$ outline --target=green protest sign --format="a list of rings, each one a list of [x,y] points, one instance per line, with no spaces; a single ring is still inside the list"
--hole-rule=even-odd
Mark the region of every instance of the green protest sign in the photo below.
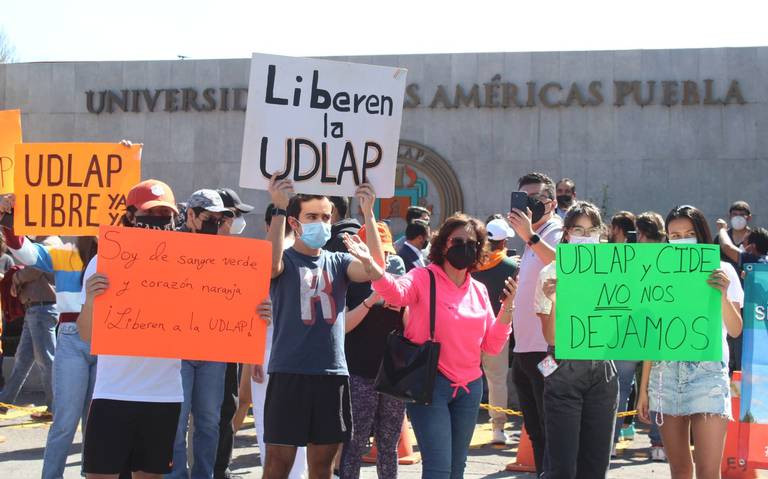
[[[564,359],[679,360],[684,361],[720,361],[722,357],[722,326],[720,292],[705,283],[709,274],[720,267],[720,253],[718,245],[675,245],[665,244],[563,244],[557,248],[556,357]]]

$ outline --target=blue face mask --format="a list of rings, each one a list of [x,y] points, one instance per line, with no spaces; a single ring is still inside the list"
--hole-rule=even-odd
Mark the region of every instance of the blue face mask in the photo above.
[[[314,222],[312,223],[300,223],[302,227],[302,233],[300,238],[303,243],[310,248],[314,249],[318,249],[323,247],[331,237],[331,225],[324,222]]]

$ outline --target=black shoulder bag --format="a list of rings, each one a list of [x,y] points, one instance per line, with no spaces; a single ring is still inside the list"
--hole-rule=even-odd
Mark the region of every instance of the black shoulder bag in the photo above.
[[[417,344],[405,338],[402,331],[395,330],[388,334],[386,348],[374,385],[376,391],[406,402],[427,405],[431,404],[437,371],[440,348],[440,344],[434,341],[436,292],[435,279],[433,272],[427,268],[430,278],[430,338],[422,344]],[[401,312],[401,319],[404,312],[404,308]]]

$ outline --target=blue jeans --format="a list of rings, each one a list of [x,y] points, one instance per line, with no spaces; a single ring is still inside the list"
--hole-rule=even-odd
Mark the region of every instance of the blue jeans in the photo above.
[[[631,409],[628,403],[632,388],[635,381],[635,377],[638,361],[625,361],[614,361],[618,373],[619,395],[618,412],[621,413]],[[624,423],[624,418],[622,417],[617,419],[614,434],[614,442],[618,441],[621,429]]]
[[[219,437],[220,410],[224,395],[226,363],[219,362],[183,360],[181,370],[184,398],[175,440],[173,458],[173,470],[166,478],[178,479],[190,477],[187,465],[187,434],[190,412],[194,418],[193,449],[194,460],[191,470],[192,479],[213,477]]]
[[[37,364],[41,372],[42,384],[44,389],[46,406],[53,412],[52,367],[56,343],[55,330],[58,319],[58,312],[55,305],[44,305],[40,306],[31,306],[26,309],[21,337],[16,353],[14,366],[10,377],[0,395],[0,402],[14,404],[31,370],[33,364]]]
[[[421,453],[423,462],[422,479],[445,478],[459,479],[463,477],[468,450],[477,420],[483,388],[482,377],[466,385],[469,391],[451,386],[451,381],[438,372],[436,379],[432,404],[428,406],[410,404],[406,405]]]
[[[632,386],[636,378],[635,374],[638,361],[614,361],[616,367],[618,372],[619,386],[619,403],[618,412],[624,412],[633,408],[633,405],[629,405],[628,402]],[[653,446],[662,446],[662,441],[660,432],[652,414],[652,419],[649,433],[649,437]],[[614,434],[614,442],[618,441],[620,432],[624,422],[624,418],[617,418]]]
[[[55,359],[53,365],[53,391],[56,414],[48,434],[45,450],[42,479],[62,478],[68,454],[79,422],[84,432],[95,381],[97,357],[90,354],[90,343],[84,341],[80,338],[76,323],[70,322],[59,325]]]

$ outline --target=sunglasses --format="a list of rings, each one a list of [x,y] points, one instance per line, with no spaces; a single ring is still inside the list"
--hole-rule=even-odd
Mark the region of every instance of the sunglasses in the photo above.
[[[468,240],[464,238],[459,237],[449,238],[448,243],[452,246],[464,246],[468,244],[472,244],[479,245],[480,243],[479,241],[473,240]]]

